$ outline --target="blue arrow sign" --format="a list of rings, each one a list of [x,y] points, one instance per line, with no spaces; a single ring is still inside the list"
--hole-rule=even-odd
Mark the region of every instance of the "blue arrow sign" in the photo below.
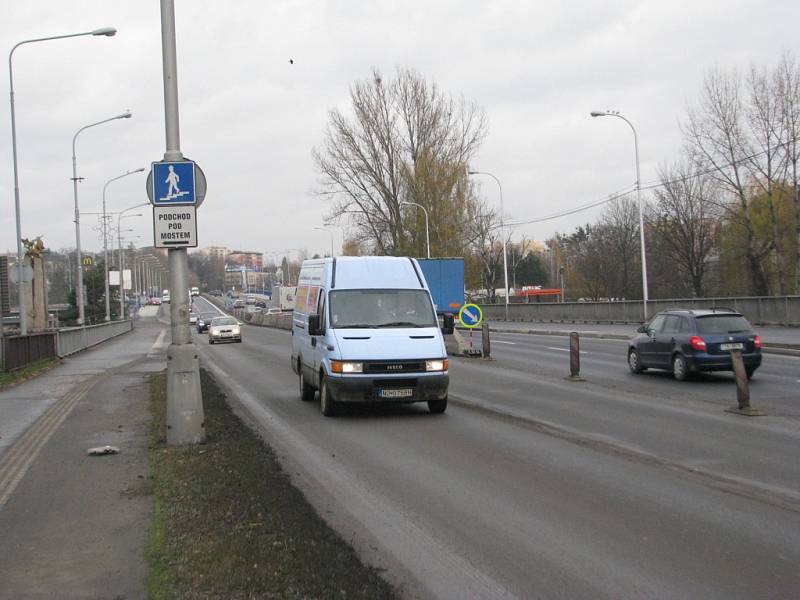
[[[474,304],[466,304],[459,310],[459,318],[463,326],[469,328],[475,328],[481,324],[483,316],[481,308]]]
[[[153,186],[153,194],[152,201],[154,205],[179,205],[196,204],[195,183],[195,163],[191,161],[181,161],[177,162],[152,162]]]

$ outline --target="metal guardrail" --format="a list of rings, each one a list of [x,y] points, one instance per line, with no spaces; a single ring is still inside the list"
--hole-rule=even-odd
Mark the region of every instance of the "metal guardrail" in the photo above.
[[[117,336],[133,330],[133,321],[129,319],[82,327],[77,327],[61,329],[57,333],[57,346],[58,356],[65,357],[103,342]]]
[[[6,371],[12,371],[26,366],[37,361],[47,358],[56,357],[56,332],[33,333],[25,336],[16,335],[12,336],[5,336],[0,340],[2,347],[0,354],[2,369]]]

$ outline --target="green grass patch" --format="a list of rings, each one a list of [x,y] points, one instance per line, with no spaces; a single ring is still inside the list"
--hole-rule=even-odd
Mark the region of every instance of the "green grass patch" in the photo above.
[[[40,360],[16,370],[8,372],[4,372],[0,371],[0,390],[16,385],[22,382],[33,378],[52,368],[60,363],[59,357],[53,357]]]
[[[151,598],[395,598],[395,592],[373,568],[364,565],[350,546],[320,518],[280,466],[272,450],[230,410],[221,391],[207,372],[201,371],[207,440],[204,444],[169,447],[165,445],[166,379],[164,374],[151,377],[153,421],[150,455],[154,497],[154,521],[147,551],[151,567],[147,590]]]

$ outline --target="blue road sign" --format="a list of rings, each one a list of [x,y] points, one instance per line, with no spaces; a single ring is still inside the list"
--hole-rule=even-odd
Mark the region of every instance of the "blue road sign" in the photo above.
[[[177,162],[152,162],[152,174],[153,190],[152,201],[154,205],[184,205],[188,204],[195,205],[197,201],[195,190],[195,163],[191,161],[181,161]]]
[[[459,310],[459,318],[463,326],[471,329],[480,325],[482,321],[483,317],[482,311],[480,307],[474,304],[466,304]]]

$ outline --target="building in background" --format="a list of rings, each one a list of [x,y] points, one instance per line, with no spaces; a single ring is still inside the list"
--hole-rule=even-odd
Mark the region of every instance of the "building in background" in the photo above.
[[[228,253],[226,257],[226,264],[229,266],[243,266],[252,271],[263,271],[263,253],[258,252],[234,250]]]

